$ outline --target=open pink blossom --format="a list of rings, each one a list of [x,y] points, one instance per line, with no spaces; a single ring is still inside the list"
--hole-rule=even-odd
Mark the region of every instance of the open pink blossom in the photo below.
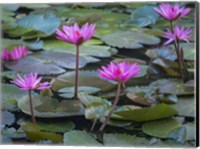
[[[86,23],[80,28],[78,24],[76,22],[75,24],[71,26],[67,26],[63,25],[62,28],[62,30],[57,29],[56,32],[57,38],[63,41],[65,41],[76,45],[80,45],[84,42],[90,39],[95,33],[95,24],[90,24]]]
[[[160,4],[159,8],[155,7],[154,9],[159,15],[167,20],[172,21],[178,19],[176,18],[181,18],[188,14],[190,11],[190,9],[188,8],[182,7],[181,8],[177,2],[175,5],[168,4],[168,3],[166,4]]]
[[[122,82],[126,82],[127,81],[131,78],[136,76],[140,73],[140,69],[139,65],[135,63],[136,64],[130,64],[127,62],[115,63],[111,62],[111,63],[106,66],[108,67],[102,66],[98,71],[101,77],[109,80],[113,80]]]
[[[173,33],[170,29],[166,29],[168,30],[164,33],[163,37],[168,39],[169,40],[165,42],[164,45],[168,45],[169,44],[175,40],[182,40],[188,42],[189,42],[189,38],[191,38],[191,34],[192,30],[189,28],[184,28],[184,26],[180,27],[180,28],[176,25],[173,30]]]
[[[1,56],[2,59],[6,61],[10,60],[10,54],[8,50],[6,49],[4,49],[4,51],[2,55]]]
[[[12,60],[17,60],[28,55],[28,49],[24,46],[23,45],[15,48],[14,49],[14,50],[9,51],[6,49],[4,49],[4,53],[1,55],[2,59],[7,61]]]
[[[22,90],[42,90],[50,88],[50,83],[48,82],[40,83],[40,82],[42,78],[43,77],[38,77],[38,74],[36,73],[32,73],[32,72],[27,75],[24,75],[23,79],[18,73],[17,75],[17,79],[13,81],[10,82],[16,85]]]

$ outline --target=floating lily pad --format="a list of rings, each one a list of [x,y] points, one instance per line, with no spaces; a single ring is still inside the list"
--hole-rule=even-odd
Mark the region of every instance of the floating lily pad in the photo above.
[[[28,92],[20,90],[17,86],[10,84],[1,84],[2,89],[2,93],[3,93],[1,97],[2,97],[1,100],[2,105],[1,109],[5,110],[14,111],[19,110],[19,108],[17,106],[17,102],[25,96],[28,95]]]
[[[77,146],[77,145],[80,146],[99,146],[103,145],[101,144],[92,137],[93,136],[89,134],[85,131],[71,130],[73,131],[67,132],[64,134],[64,145]]]
[[[86,86],[93,87],[101,89],[101,91],[107,91],[112,89],[116,87],[116,82],[113,82],[102,79],[99,77],[98,72],[94,71],[79,71],[79,86]],[[54,91],[58,91],[58,90],[63,88],[66,87],[73,87],[75,83],[75,73],[73,70],[72,72],[68,72],[65,74],[58,76],[55,80],[54,78],[51,84],[52,84],[52,88]]]
[[[31,28],[31,29],[45,33],[46,35],[50,35],[54,33],[55,32],[57,27],[60,25],[60,21],[58,17],[54,16],[53,14],[43,15],[35,15],[31,14],[29,15],[28,15],[20,19],[18,19],[16,20],[16,24],[22,27],[27,28]]]
[[[173,103],[177,103],[178,101],[178,99],[176,95],[165,95],[161,94],[157,96],[159,97],[157,99],[164,103],[168,103],[172,104]]]
[[[156,87],[147,86],[143,86],[139,87],[137,86],[135,87],[130,87],[126,89],[127,94],[126,95],[127,97],[136,103],[142,105],[146,106],[150,106],[151,104],[156,102],[155,99],[156,98],[152,95],[156,93],[157,89]]]
[[[4,137],[5,136],[9,138],[16,139],[21,139],[26,138],[26,136],[24,132],[21,128],[21,127],[18,129],[16,129],[12,127],[13,128],[6,128],[1,131],[1,133]]]
[[[177,114],[176,110],[173,108],[165,104],[159,104],[151,107],[136,109],[123,111],[119,112],[114,112],[121,117],[121,119],[134,121],[140,122],[154,120],[160,119],[172,116],[173,115]]]
[[[168,138],[169,133],[170,133],[174,130],[180,126],[179,122],[172,118],[166,118],[168,119],[164,119],[148,122],[144,123],[142,126],[142,128],[143,132],[151,136],[162,138]]]
[[[74,87],[66,87],[58,90],[59,94],[59,96],[66,98],[70,98],[74,97]],[[78,93],[82,92],[88,94],[93,94],[99,92],[100,90],[99,88],[84,86],[79,86],[78,89]]]
[[[122,134],[117,134],[105,133],[103,136],[103,141],[105,146],[115,146],[119,147],[119,146],[123,147],[130,146],[144,146],[150,144],[147,142],[149,142],[148,140],[142,137],[138,137],[134,135]]]
[[[59,117],[75,116],[79,116],[84,114],[84,108],[80,102],[81,101],[75,100],[65,100],[60,102],[56,99],[51,98],[51,97],[33,96],[33,103],[34,113],[36,117],[50,118]],[[20,100],[19,99],[18,106],[25,114],[31,115],[28,96],[26,96]]]
[[[146,34],[141,32],[133,31],[117,31],[110,34],[103,36],[102,39],[105,43],[111,46],[120,48],[135,49],[142,48],[144,43],[146,45],[151,45],[158,44],[160,41],[160,39],[154,36]]]
[[[57,121],[47,122],[37,121],[37,124],[40,126],[41,130],[47,131],[50,132],[54,132],[63,133],[71,130],[74,129],[75,125],[72,121]]]
[[[85,115],[86,119],[98,120],[99,119],[104,119],[108,111],[110,110],[111,106],[111,102],[110,102],[107,100],[99,97],[88,95],[83,93],[79,93],[78,96],[79,100],[86,106],[85,111]]]
[[[49,140],[51,140],[56,143],[61,142],[63,141],[63,137],[62,135],[50,132],[46,132],[42,131],[40,127],[38,125],[28,122],[24,123],[22,123],[21,126],[23,130],[27,136],[31,141]]]
[[[183,116],[191,117],[195,117],[195,103],[194,99],[195,100],[194,96],[189,96],[191,97],[180,97],[178,98],[178,102],[175,104],[169,105],[172,107],[177,110],[178,114],[178,115]]]
[[[99,45],[90,44],[86,42],[86,43],[80,46],[80,56],[87,56],[104,57],[110,57],[111,55],[111,48],[109,46],[105,46]],[[45,50],[56,51],[64,52],[74,54],[76,54],[76,47],[73,45],[57,39],[51,39],[49,40],[44,40],[44,48]]]
[[[16,61],[13,61],[5,62],[5,67],[6,67],[12,70],[19,72],[29,73],[33,71],[41,75],[56,75],[61,74],[65,72],[65,70],[59,67],[52,62],[51,61],[39,59],[32,56],[28,56]]]
[[[45,60],[54,62],[56,64],[61,67],[69,69],[75,69],[76,67],[76,56],[72,54],[61,52],[43,52],[36,56],[36,57],[40,59],[44,59]],[[79,57],[79,68],[80,68],[84,67],[87,63],[87,60],[85,58],[81,57]]]
[[[143,27],[153,25],[155,24],[159,17],[159,16],[155,10],[153,8],[155,7],[151,6],[144,6],[139,8],[138,8],[132,12],[131,16],[131,20],[128,21],[130,21],[135,24],[136,24],[141,27]]]
[[[2,114],[1,121],[2,119],[1,124],[10,126],[11,125],[14,123],[15,119],[14,113],[13,115],[11,112],[3,111],[1,111],[1,116]]]
[[[2,43],[3,48],[9,49],[7,50],[13,49],[18,46],[20,45],[24,45],[25,46],[30,50],[39,50],[43,48],[43,41],[39,40],[29,41],[29,42],[21,40],[9,39],[5,38],[7,39],[3,38],[5,39],[2,39],[2,41],[3,45]]]
[[[158,80],[151,83],[150,86],[153,86],[158,87],[160,93],[167,94],[182,95],[193,95],[194,93],[194,88],[183,85],[185,84],[181,81],[183,80],[175,79],[160,79],[162,80]]]
[[[196,140],[195,131],[196,133],[196,124],[194,122],[190,122],[183,125],[184,128],[185,126],[186,132],[185,140]]]

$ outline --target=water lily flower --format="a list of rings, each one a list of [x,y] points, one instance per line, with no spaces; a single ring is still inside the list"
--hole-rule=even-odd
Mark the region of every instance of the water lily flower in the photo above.
[[[29,100],[31,112],[32,120],[33,123],[36,123],[35,116],[34,118],[34,113],[32,105],[32,100],[31,91],[34,90],[42,90],[50,88],[50,86],[51,86],[49,82],[40,83],[40,82],[42,79],[42,77],[38,77],[38,74],[36,73],[32,73],[32,72],[27,75],[24,75],[24,77],[21,77],[18,73],[17,75],[17,79],[13,81],[10,82],[14,84],[17,86],[22,90],[28,90],[29,96]]]
[[[191,34],[192,30],[189,28],[184,28],[184,26],[179,27],[179,26],[176,25],[173,30],[172,32],[170,29],[166,29],[168,30],[164,33],[163,37],[168,39],[169,40],[165,42],[164,45],[167,45],[174,41],[175,41],[179,40],[178,41],[182,40],[188,42],[189,42],[189,38],[191,38]]]
[[[140,67],[136,63],[134,64],[130,64],[127,62],[115,63],[111,62],[107,67],[103,66],[101,67],[103,68],[98,70],[98,71],[101,77],[109,80],[124,82],[128,81],[129,79],[138,75],[140,71]]]
[[[79,62],[79,46],[83,43],[90,39],[95,33],[95,24],[91,24],[85,23],[81,28],[76,22],[75,24],[71,26],[67,26],[63,25],[62,28],[62,30],[57,29],[56,32],[56,37],[60,40],[76,45],[76,65],[75,82],[75,86],[74,97],[77,98],[78,94],[78,80]]]
[[[63,25],[62,28],[62,30],[57,29],[56,32],[57,38],[59,39],[67,42],[70,43],[77,45],[80,45],[90,39],[95,33],[95,24],[90,24],[86,23],[80,28],[78,24],[76,23],[72,26],[67,26]]]
[[[4,53],[1,55],[2,59],[7,61],[12,60],[17,60],[28,55],[28,50],[25,46],[21,45],[21,46],[14,48],[14,50],[9,51],[6,49],[4,49]]]
[[[8,50],[6,49],[4,49],[4,51],[2,55],[1,56],[2,59],[7,61],[10,60],[10,54]]]
[[[175,5],[172,5],[168,3],[166,4],[160,4],[159,8],[155,7],[154,10],[162,17],[167,20],[172,21],[177,20],[175,19],[181,18],[188,14],[190,11],[190,9],[188,8],[182,7],[181,8],[177,2]]]
[[[140,72],[140,68],[138,64],[131,64],[127,62],[115,63],[112,62],[106,66],[102,66],[101,69],[98,70],[100,77],[110,80],[114,80],[119,82],[118,83],[117,92],[115,97],[114,102],[109,113],[104,122],[99,129],[100,132],[103,131],[110,118],[116,107],[119,101],[120,92],[121,88],[121,84],[122,85],[127,81],[132,78],[137,76]]]

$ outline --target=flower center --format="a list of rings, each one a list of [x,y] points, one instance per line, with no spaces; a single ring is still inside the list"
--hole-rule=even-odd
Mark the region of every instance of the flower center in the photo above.
[[[119,69],[117,69],[117,74],[120,75],[122,74],[122,71]]]
[[[76,35],[79,36],[80,36],[80,32],[79,31],[75,31]]]

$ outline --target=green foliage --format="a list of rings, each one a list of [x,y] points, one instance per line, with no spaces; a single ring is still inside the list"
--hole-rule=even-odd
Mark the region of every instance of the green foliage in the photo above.
[[[142,126],[142,128],[143,132],[151,136],[162,138],[168,138],[169,133],[171,132],[180,126],[179,122],[172,118],[166,118],[168,119],[164,119],[148,122],[144,123]]]
[[[64,145],[77,146],[102,146],[102,144],[101,144],[93,138],[93,136],[89,134],[85,131],[71,130],[73,131],[67,132],[64,134]]]
[[[31,141],[49,140],[51,140],[56,143],[64,141],[63,140],[63,136],[59,134],[49,132],[45,132],[41,130],[41,129],[38,125],[28,122],[27,123],[23,123],[21,126],[23,130],[27,136]]]
[[[119,112],[116,112],[114,113],[118,115],[122,118],[120,119],[135,121],[139,122],[155,120],[164,118],[169,117],[173,115],[177,114],[176,110],[173,108],[165,104],[158,104],[150,107],[137,109],[123,111]]]

